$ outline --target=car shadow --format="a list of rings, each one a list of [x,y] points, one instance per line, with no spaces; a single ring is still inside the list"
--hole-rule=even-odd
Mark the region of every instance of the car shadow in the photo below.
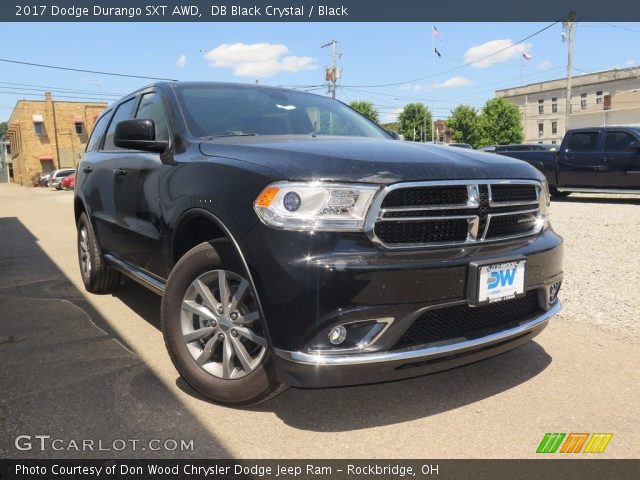
[[[277,397],[256,406],[244,407],[248,411],[274,413],[286,424],[296,429],[321,432],[337,432],[364,429],[406,422],[439,414],[478,402],[514,388],[538,375],[551,364],[552,359],[535,340],[507,353],[466,366],[417,378],[371,385],[320,389],[289,388]],[[113,294],[153,327],[160,329],[160,297],[147,289],[126,278],[125,284],[116,290]],[[207,403],[212,402],[192,388],[186,381],[176,374],[176,384],[184,393]]]
[[[161,330],[160,312],[161,304],[161,297],[130,279],[122,276],[121,283],[114,291],[112,295],[124,303],[138,315],[158,330]]]
[[[302,430],[339,432],[377,427],[407,422],[436,415],[480,401],[516,387],[541,373],[551,362],[551,358],[539,344],[531,342],[515,350],[477,363],[438,373],[406,380],[380,384],[319,390],[303,389],[290,389],[270,401],[252,408],[252,410],[273,412],[286,424]]]
[[[184,405],[173,390],[168,388],[145,362],[131,349],[103,315],[89,302],[38,244],[38,240],[16,217],[2,217],[0,224],[0,378],[0,458],[232,458],[227,449]],[[18,450],[15,443],[16,436],[46,434],[65,442],[100,441],[111,450],[63,448],[59,450],[35,448]],[[186,448],[167,449],[145,448],[146,442],[157,440],[185,442]],[[146,319],[159,318],[153,308],[159,309],[158,297],[154,295],[155,303],[146,298],[135,304],[143,308]]]

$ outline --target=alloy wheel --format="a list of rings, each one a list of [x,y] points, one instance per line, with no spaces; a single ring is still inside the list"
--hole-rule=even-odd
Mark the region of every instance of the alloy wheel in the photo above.
[[[191,356],[200,367],[213,376],[228,380],[243,378],[253,372],[260,364],[266,353],[268,344],[262,328],[256,300],[249,282],[238,274],[225,270],[214,270],[202,274],[191,283],[185,292],[181,305],[180,317],[183,339]]]
[[[90,279],[92,265],[91,264],[91,257],[89,247],[88,233],[86,227],[83,225],[80,229],[79,249],[80,251],[80,261],[81,269],[82,273],[87,280]]]

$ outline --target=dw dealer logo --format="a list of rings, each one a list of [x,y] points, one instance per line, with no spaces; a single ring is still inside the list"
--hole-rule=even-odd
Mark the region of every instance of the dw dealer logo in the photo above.
[[[512,268],[514,269],[496,271],[492,272],[487,280],[488,285],[487,288],[490,289],[494,289],[498,287],[512,286],[516,275],[516,268]]]
[[[562,442],[559,453],[590,453],[595,454],[604,452],[614,433],[569,433],[568,435],[564,433],[546,433],[538,447],[535,453],[556,453]],[[584,450],[581,449],[586,444]]]

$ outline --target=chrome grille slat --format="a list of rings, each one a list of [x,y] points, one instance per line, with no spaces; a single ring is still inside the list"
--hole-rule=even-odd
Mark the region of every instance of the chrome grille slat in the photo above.
[[[380,192],[374,201],[366,221],[365,230],[370,239],[384,248],[392,249],[455,246],[512,239],[539,233],[539,224],[535,221],[540,213],[541,183],[533,180],[457,180],[401,183],[388,186]],[[467,194],[466,203],[462,203],[461,186],[466,186]],[[385,205],[386,196],[395,191],[391,205]],[[460,224],[461,219],[467,221],[466,238]],[[455,197],[460,203],[446,203],[441,200]],[[424,239],[437,239],[438,241],[415,241],[421,234]],[[405,205],[412,201],[421,201],[418,205]],[[465,211],[460,215],[455,215],[456,210]],[[433,204],[424,204],[425,199],[430,200]],[[491,219],[496,219],[493,228]],[[446,187],[456,187],[451,191]],[[381,228],[376,232],[377,224]]]

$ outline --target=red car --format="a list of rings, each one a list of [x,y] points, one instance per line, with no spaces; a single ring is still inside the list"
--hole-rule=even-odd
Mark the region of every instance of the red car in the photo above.
[[[61,184],[62,188],[66,190],[73,190],[75,186],[75,180],[76,174],[72,174],[62,179]]]

